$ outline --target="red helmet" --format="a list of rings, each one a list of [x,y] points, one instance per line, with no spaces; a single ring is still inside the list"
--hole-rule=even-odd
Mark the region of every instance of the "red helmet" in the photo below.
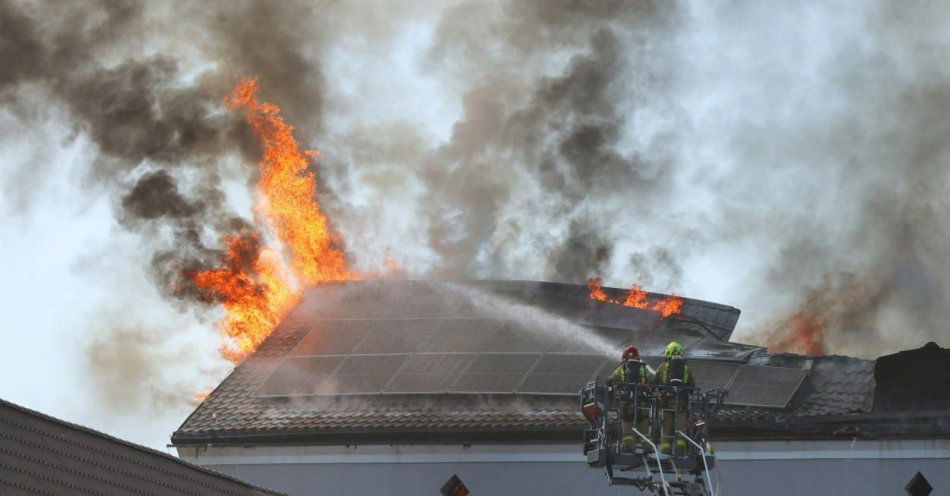
[[[637,348],[633,346],[629,346],[623,351],[622,358],[623,360],[634,359],[639,359],[639,353]]]

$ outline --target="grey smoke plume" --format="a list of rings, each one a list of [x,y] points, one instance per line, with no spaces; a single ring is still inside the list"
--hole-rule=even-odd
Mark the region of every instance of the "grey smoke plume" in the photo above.
[[[595,274],[620,287],[637,281],[649,288],[734,304],[745,312],[736,337],[807,352],[795,338],[800,321],[818,325],[812,340],[821,352],[877,354],[945,338],[948,292],[948,156],[946,116],[950,107],[945,8],[922,6],[895,14],[885,2],[767,6],[754,3],[535,1],[371,3],[237,2],[212,10],[204,3],[105,2],[83,6],[0,2],[0,54],[7,63],[0,75],[0,105],[25,120],[40,121],[48,115],[33,104],[44,100],[67,116],[75,134],[91,140],[99,152],[86,181],[112,195],[120,224],[154,248],[150,265],[164,294],[192,301],[203,296],[180,285],[182,270],[217,264],[224,233],[254,234],[252,221],[229,198],[228,184],[253,182],[259,149],[240,119],[222,109],[221,98],[244,74],[260,77],[264,100],[279,102],[302,143],[320,148],[323,199],[355,260],[363,264],[390,249],[412,276],[541,279],[581,283]]]
[[[94,385],[93,392],[102,406],[121,415],[137,414],[174,409],[187,409],[194,400],[198,385],[176,376],[176,372],[200,362],[200,358],[187,350],[169,346],[168,335],[175,332],[163,326],[149,326],[136,322],[128,322],[128,315],[100,315],[103,319],[92,331],[92,339],[86,351],[86,365],[89,381]],[[113,319],[121,323],[109,328],[109,321]]]
[[[448,134],[427,147],[425,131],[362,114],[348,121],[351,130],[337,129],[327,145],[328,156],[344,168],[329,171],[339,204],[335,213],[353,246],[391,245],[421,272],[436,275],[533,278],[580,282],[594,274],[622,287],[635,282],[740,306],[746,317],[736,337],[791,351],[874,355],[946,338],[944,326],[950,274],[943,261],[950,250],[945,219],[948,177],[946,129],[948,73],[938,61],[949,45],[941,27],[949,15],[936,5],[896,15],[884,4],[781,6],[630,2],[462,2],[444,11],[419,70],[460,89],[461,106]],[[387,205],[396,205],[415,219],[395,235]]]
[[[578,345],[584,345],[610,357],[616,356],[616,346],[607,340],[595,334],[589,329],[563,318],[551,314],[537,307],[520,303],[474,288],[447,282],[436,289],[453,298],[471,305],[485,314],[520,324],[531,332],[535,332],[540,328],[551,334],[547,338],[551,337]]]
[[[395,163],[386,155],[394,146],[359,148],[360,156],[347,160],[347,168],[392,166],[395,175],[410,173],[422,185],[413,237],[429,249],[432,261],[424,269],[435,275],[500,278],[521,275],[576,283],[603,272],[613,254],[610,227],[614,220],[604,207],[619,195],[631,199],[631,206],[649,214],[651,201],[667,193],[673,173],[670,142],[676,136],[667,130],[642,148],[623,145],[638,130],[628,115],[646,107],[666,106],[663,87],[670,68],[655,67],[653,73],[639,73],[627,50],[629,31],[658,40],[650,51],[665,52],[664,40],[675,19],[675,9],[666,2],[650,3],[511,2],[500,5],[466,1],[447,10],[439,22],[426,62],[427,70],[444,73],[468,87],[461,96],[463,109],[447,141],[427,149],[407,145],[415,152]],[[374,136],[362,130],[349,137],[329,141],[329,156],[346,160],[351,151]],[[650,102],[635,98],[638,93],[651,94]],[[346,226],[367,212],[360,209]],[[340,208],[342,217],[355,210]]]
[[[16,3],[4,0],[0,5],[1,47],[7,65],[0,83],[0,97],[10,108],[29,119],[31,94],[41,93],[51,104],[64,106],[76,133],[90,138],[100,153],[87,172],[88,182],[116,191],[117,216],[125,228],[140,232],[156,249],[152,264],[157,282],[166,294],[188,299],[200,294],[181,274],[190,268],[215,266],[221,262],[220,239],[227,234],[252,230],[252,224],[233,211],[221,186],[228,159],[238,149],[243,155],[245,181],[253,182],[260,150],[240,116],[224,112],[222,98],[244,75],[256,75],[265,87],[263,95],[280,94],[288,116],[315,132],[321,127],[323,84],[318,60],[303,53],[311,53],[317,36],[305,37],[304,23],[314,7],[299,3],[236,2],[211,13],[200,3],[184,2],[162,6],[135,1],[107,1],[78,5]],[[199,71],[196,78],[194,65],[212,61],[216,67]],[[191,54],[179,48],[186,34]]]
[[[323,78],[317,58],[312,56],[319,43],[319,31],[310,32],[313,7],[300,3],[234,2],[213,12],[202,2],[181,2],[161,5],[137,1],[107,1],[70,4],[0,0],[0,115],[13,117],[2,133],[13,136],[27,126],[42,126],[44,121],[71,129],[69,139],[89,141],[95,153],[79,175],[91,197],[105,193],[112,199],[116,220],[124,230],[139,234],[146,255],[141,262],[152,274],[157,288],[178,310],[195,309],[195,303],[214,303],[214,296],[199,291],[185,275],[190,270],[220,266],[222,236],[235,233],[245,240],[243,258],[255,259],[259,235],[246,212],[238,212],[228,197],[228,183],[237,183],[239,188],[255,180],[260,148],[240,116],[225,111],[222,98],[245,75],[259,77],[265,98],[278,94],[293,122],[316,133],[322,121]],[[170,325],[147,321],[138,301],[129,301],[125,312],[99,311],[75,333],[86,336],[83,377],[87,377],[97,403],[89,410],[106,411],[109,418],[148,411],[171,415],[172,423],[212,375],[220,377],[224,367],[206,368]],[[21,211],[43,208],[28,187],[48,180],[43,175],[68,173],[64,168],[27,159],[5,170],[3,190],[15,192],[9,205]],[[116,299],[150,291],[128,290],[121,284],[114,288]],[[104,274],[93,277],[97,281],[117,279]],[[56,144],[37,142],[38,151]]]

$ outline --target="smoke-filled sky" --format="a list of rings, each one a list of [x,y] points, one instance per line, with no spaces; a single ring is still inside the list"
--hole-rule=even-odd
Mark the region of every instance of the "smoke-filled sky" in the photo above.
[[[800,352],[875,356],[936,341],[950,347],[945,323],[950,317],[950,221],[947,217],[950,188],[950,4],[922,1],[911,8],[891,2],[674,2],[531,0],[492,1],[156,2],[56,2],[0,0],[0,243],[2,342],[0,397],[159,448],[192,407],[190,396],[214,386],[231,366],[217,355],[216,309],[181,285],[181,269],[215,263],[223,236],[251,226],[259,148],[240,116],[224,108],[223,97],[245,76],[258,77],[262,99],[278,103],[303,146],[319,150],[320,198],[355,267],[372,270],[389,252],[411,278],[535,279],[581,283],[599,274],[607,285],[644,287],[734,305],[744,312],[734,339]]]

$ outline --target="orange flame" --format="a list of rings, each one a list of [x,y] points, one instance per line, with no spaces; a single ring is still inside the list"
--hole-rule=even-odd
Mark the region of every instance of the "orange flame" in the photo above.
[[[825,355],[826,351],[824,343],[824,331],[825,327],[818,316],[806,314],[803,310],[791,316],[786,323],[788,330],[786,336],[767,346],[775,352],[793,352],[813,356]]]
[[[330,228],[328,220],[316,199],[316,176],[308,168],[307,156],[317,158],[317,151],[302,151],[292,133],[293,127],[283,121],[278,105],[258,102],[255,96],[259,88],[257,80],[244,78],[226,99],[229,108],[243,108],[246,121],[263,146],[264,154],[260,164],[260,178],[256,187],[258,202],[255,212],[255,221],[266,231],[274,231],[276,243],[263,246],[259,234],[242,232],[224,237],[228,248],[222,259],[225,268],[199,271],[192,275],[195,285],[224,306],[225,316],[219,326],[226,339],[221,350],[223,356],[236,364],[255,350],[300,298],[301,289],[321,282],[356,279],[360,275],[349,268],[338,237]]]
[[[602,288],[602,282],[600,277],[596,277],[588,280],[588,286],[590,293],[590,298],[602,302],[607,302],[617,304],[620,302],[607,297]]]
[[[683,300],[674,294],[660,300],[652,304],[648,300],[648,294],[639,284],[633,284],[631,288],[627,293],[623,302],[609,298],[603,290],[601,283],[601,278],[595,277],[588,280],[588,286],[590,293],[590,298],[602,302],[616,304],[634,308],[658,311],[661,315],[662,319],[681,312]]]
[[[660,312],[663,318],[667,317],[674,314],[680,313],[683,305],[683,300],[675,295],[671,295],[671,296],[655,304],[652,309]]]
[[[219,325],[222,332],[228,338],[221,348],[222,355],[233,362],[239,362],[262,342],[283,316],[299,300],[299,293],[292,288],[277,252],[271,249],[263,250],[259,249],[259,235],[255,233],[230,234],[224,238],[228,248],[222,260],[226,268],[200,271],[193,275],[195,286],[205,290],[215,301],[220,301],[225,310],[225,317]]]
[[[259,88],[255,79],[244,79],[225,100],[231,108],[244,108],[246,120],[264,147],[264,155],[260,165],[260,178],[257,188],[261,196],[260,212],[275,229],[278,238],[290,251],[290,270],[307,286],[322,282],[354,279],[356,275],[348,268],[344,253],[337,246],[340,240],[330,229],[328,221],[316,199],[316,175],[308,169],[307,155],[315,159],[319,154],[311,149],[301,153],[298,143],[292,134],[293,126],[287,124],[279,114],[281,108],[274,104],[257,102],[255,95]]]
[[[627,296],[623,304],[624,306],[642,309],[649,309],[650,307],[647,301],[647,292],[642,289],[642,287],[637,284],[633,284],[627,295]]]

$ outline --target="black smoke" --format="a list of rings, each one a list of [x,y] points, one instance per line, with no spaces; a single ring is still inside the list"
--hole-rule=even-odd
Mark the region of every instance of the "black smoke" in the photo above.
[[[418,277],[528,278],[580,282],[599,274],[610,285],[641,284],[733,304],[745,310],[740,338],[783,334],[790,318],[813,309],[827,325],[826,349],[869,354],[941,335],[950,278],[947,270],[948,124],[950,73],[943,68],[945,12],[934,6],[899,11],[885,3],[855,3],[842,10],[819,3],[767,7],[751,1],[709,6],[676,2],[534,1],[389,4],[235,2],[212,8],[200,3],[103,2],[66,5],[0,1],[0,103],[25,121],[49,118],[40,101],[66,115],[75,135],[89,138],[100,153],[87,170],[89,184],[111,193],[120,224],[154,248],[150,264],[165,295],[196,298],[174,275],[190,268],[220,264],[223,234],[253,231],[253,222],[232,211],[224,186],[236,178],[221,158],[237,152],[243,165],[239,180],[253,182],[260,149],[239,117],[222,109],[221,98],[245,75],[259,76],[264,100],[279,102],[303,144],[316,143],[325,158],[320,173],[323,202],[359,261],[381,256],[388,247]],[[382,79],[381,88],[398,87],[403,76],[386,56],[405,32],[413,33],[412,77],[436,82],[431,99],[452,104],[443,134],[436,136],[412,115],[379,117],[386,109],[359,110],[362,77]]]
[[[221,178],[224,160],[236,150],[241,151],[249,183],[254,181],[260,149],[240,116],[224,111],[223,97],[244,76],[258,76],[267,94],[279,94],[290,115],[304,108],[297,116],[314,131],[320,129],[323,77],[317,60],[304,55],[303,22],[312,8],[289,2],[276,7],[266,2],[236,2],[215,11],[187,1],[170,5],[168,10],[139,1],[105,1],[70,5],[17,3],[5,0],[0,4],[1,49],[6,63],[0,82],[0,98],[28,119],[31,110],[23,105],[30,93],[41,93],[50,104],[64,107],[74,130],[94,142],[99,154],[86,172],[89,182],[115,191],[117,215],[123,226],[153,240],[156,251],[152,262],[158,285],[169,295],[192,295],[196,292],[182,289],[183,280],[175,275],[181,268],[219,265],[222,237],[236,230],[251,230],[251,221],[242,219],[227,206]],[[186,40],[204,58],[217,64],[195,76],[186,74],[188,58],[167,50],[147,51],[128,49],[130,44],[148,45],[144,38],[175,23],[207,34]]]
[[[77,3],[0,1],[0,111],[13,117],[10,133],[51,122],[69,129],[67,140],[81,139],[91,144],[95,153],[77,174],[90,197],[108,194],[121,230],[137,234],[146,255],[141,262],[160,293],[181,312],[220,302],[219,296],[196,287],[190,275],[207,268],[247,269],[259,253],[261,234],[247,214],[236,213],[227,198],[226,182],[255,183],[261,149],[240,115],[226,110],[222,99],[245,76],[259,78],[264,99],[278,96],[287,116],[313,134],[322,126],[323,75],[318,58],[307,55],[320,47],[312,16],[319,6],[300,2],[237,1],[211,8],[204,3],[183,1],[163,4],[133,0],[107,0]],[[157,372],[190,356],[167,325],[145,321],[146,309],[129,309],[119,319],[108,304],[89,325],[86,367],[99,395],[118,411],[137,410],[129,405],[141,399],[141,406],[174,408],[195,393],[193,384]],[[5,190],[17,192],[10,206],[25,212],[38,202],[23,187],[45,181],[44,175],[73,173],[61,167],[31,160],[7,169]],[[240,240],[239,258],[225,264],[226,236]],[[124,288],[116,288],[116,301],[123,300]],[[298,138],[307,141],[305,132],[297,131]],[[35,143],[40,150],[48,143]]]
[[[664,196],[672,185],[677,137],[667,130],[642,148],[624,143],[639,130],[629,116],[640,109],[660,105],[677,114],[667,95],[671,70],[651,60],[638,60],[636,52],[666,52],[668,35],[679,17],[678,7],[666,2],[534,2],[479,3],[461,2],[442,13],[424,64],[427,71],[460,81],[462,111],[447,141],[431,147],[400,127],[358,131],[329,141],[327,155],[349,170],[392,171],[380,188],[393,188],[393,177],[408,175],[423,186],[415,208],[414,241],[425,247],[420,259],[433,260],[420,269],[435,277],[534,278],[582,283],[595,275],[610,275],[616,237],[610,228],[620,216],[652,216],[655,200]],[[334,213],[344,227],[374,214],[344,205]],[[619,195],[629,199],[629,211],[606,213],[615,208]],[[562,61],[537,73],[555,52],[564,52]],[[335,191],[345,198],[349,183],[341,180]]]
[[[356,116],[348,131],[337,131],[325,154],[346,171],[328,170],[336,197],[333,214],[356,247],[387,243],[431,276],[519,277],[581,282],[595,274],[615,285],[640,284],[740,306],[745,311],[737,338],[781,345],[796,316],[814,314],[824,323],[820,343],[826,351],[870,355],[910,347],[944,335],[950,275],[943,261],[950,252],[947,221],[950,148],[946,147],[949,75],[940,61],[949,44],[940,28],[948,16],[937,6],[897,12],[885,3],[853,3],[841,8],[814,4],[776,7],[747,2],[708,6],[673,2],[466,2],[451,5],[441,15],[420,72],[444,81],[461,96],[458,114],[445,140],[432,140],[401,123],[371,123],[370,116]],[[389,204],[402,204],[414,221],[394,236]],[[368,187],[379,201],[368,201],[358,190]]]

